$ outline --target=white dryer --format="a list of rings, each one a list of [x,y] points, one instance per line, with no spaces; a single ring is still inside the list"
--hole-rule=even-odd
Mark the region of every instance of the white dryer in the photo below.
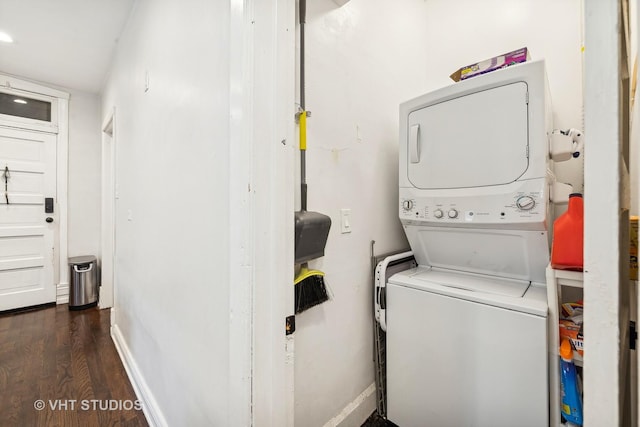
[[[387,367],[387,418],[402,427],[487,426],[544,426],[549,424],[548,384],[547,304],[545,269],[549,259],[549,189],[553,176],[549,168],[548,135],[552,130],[551,111],[544,62],[536,61],[518,65],[466,80],[408,101],[400,106],[399,216],[419,267],[391,276],[386,287]]]

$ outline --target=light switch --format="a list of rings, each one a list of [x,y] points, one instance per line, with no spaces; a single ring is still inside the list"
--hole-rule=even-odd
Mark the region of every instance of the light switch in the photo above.
[[[352,232],[351,231],[351,209],[341,209],[341,233],[343,234]]]

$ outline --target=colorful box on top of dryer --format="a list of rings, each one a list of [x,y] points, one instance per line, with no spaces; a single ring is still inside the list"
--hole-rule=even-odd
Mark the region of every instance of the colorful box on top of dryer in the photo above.
[[[530,58],[528,47],[524,47],[517,50],[500,55],[477,63],[460,68],[457,71],[450,75],[450,78],[456,82],[487,73],[516,64],[528,61]]]

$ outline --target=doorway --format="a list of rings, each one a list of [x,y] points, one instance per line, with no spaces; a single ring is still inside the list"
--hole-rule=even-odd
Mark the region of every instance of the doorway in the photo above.
[[[101,289],[99,303],[101,309],[112,308],[114,304],[115,285],[115,268],[114,264],[115,254],[115,239],[116,235],[115,222],[115,204],[117,196],[116,191],[116,175],[115,171],[116,155],[115,124],[115,109],[112,109],[106,118],[102,130],[102,212],[101,251],[102,255],[101,266]]]
[[[11,310],[48,303],[58,302],[68,294],[69,276],[67,265],[67,239],[68,105],[69,94],[9,76],[0,75],[0,190],[0,301],[0,311]]]

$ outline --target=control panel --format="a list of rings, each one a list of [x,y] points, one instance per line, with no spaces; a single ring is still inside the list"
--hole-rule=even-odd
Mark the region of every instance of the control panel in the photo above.
[[[528,185],[518,191],[505,194],[489,194],[482,196],[458,197],[420,197],[419,193],[401,190],[399,215],[404,224],[429,222],[435,225],[439,223],[443,225],[464,224],[471,225],[478,224],[536,223],[545,221],[548,205],[548,194],[545,190],[546,186],[532,186]]]

